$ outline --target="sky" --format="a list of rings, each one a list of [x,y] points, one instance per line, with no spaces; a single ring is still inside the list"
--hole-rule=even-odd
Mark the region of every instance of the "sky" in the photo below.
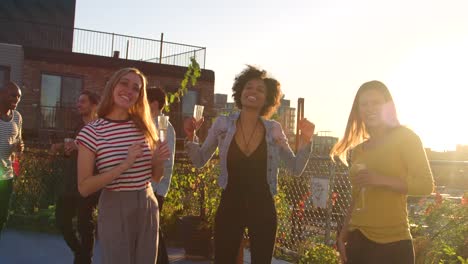
[[[76,0],[75,27],[156,39],[163,33],[166,41],[202,46],[207,48],[205,68],[215,71],[215,93],[231,94],[233,79],[248,63],[263,68],[280,81],[285,98],[290,100],[294,108],[299,97],[305,98],[305,117],[316,124],[316,131],[330,131],[328,135],[342,137],[353,99],[359,86],[366,81],[379,80],[386,84],[394,97],[401,123],[413,129],[421,138],[425,146],[437,150],[453,150],[457,144],[468,144],[468,15],[468,1],[464,0],[304,0],[241,0],[231,1],[209,0],[180,0],[176,1],[142,0],[129,1],[117,0]]]

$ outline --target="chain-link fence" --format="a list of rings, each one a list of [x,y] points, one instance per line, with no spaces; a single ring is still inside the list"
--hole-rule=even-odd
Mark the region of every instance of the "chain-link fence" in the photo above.
[[[312,155],[304,172],[301,176],[294,176],[284,169],[280,169],[278,194],[275,198],[278,214],[277,251],[293,255],[308,247],[313,243],[333,244],[336,236],[344,218],[344,213],[350,202],[350,185],[347,175],[347,167],[332,162],[329,157],[318,156]],[[49,155],[49,146],[45,144],[27,142],[25,151],[21,161],[21,176],[15,180],[14,195],[12,202],[12,217],[16,223],[27,221],[38,221],[44,224],[54,225],[53,209],[56,199],[63,187],[63,179],[70,176],[64,174],[64,164],[62,155]],[[220,189],[217,184],[217,180],[219,173],[218,160],[214,159],[201,169],[195,169],[183,153],[177,153],[171,188],[164,204],[163,217],[165,228],[177,231],[178,227],[174,219],[184,216],[193,215],[200,216],[205,220],[208,227],[212,228],[215,212],[219,203]]]
[[[277,250],[295,255],[299,252],[303,252],[304,249],[311,248],[314,243],[321,243],[330,245],[334,244],[337,232],[341,228],[345,215],[346,210],[351,200],[351,189],[347,171],[347,167],[341,164],[332,162],[330,158],[322,156],[312,155],[306,168],[302,175],[298,177],[291,175],[287,170],[281,169],[279,177],[279,192],[276,199],[278,215]]]

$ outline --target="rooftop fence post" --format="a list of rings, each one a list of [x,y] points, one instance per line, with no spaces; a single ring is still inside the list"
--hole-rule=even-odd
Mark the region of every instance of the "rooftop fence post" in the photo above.
[[[164,33],[161,33],[160,44],[160,51],[159,62],[161,65],[162,61],[163,53],[162,55],[163,49],[163,45]]]

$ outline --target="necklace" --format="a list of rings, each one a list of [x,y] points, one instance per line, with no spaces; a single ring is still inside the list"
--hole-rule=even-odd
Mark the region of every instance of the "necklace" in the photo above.
[[[258,118],[256,121],[255,126],[248,139],[247,141],[244,132],[242,123],[239,117],[239,121],[241,130],[242,137],[245,145],[245,149],[246,155],[250,155],[251,153],[250,148],[249,150],[249,145],[253,136],[255,133],[258,123]]]

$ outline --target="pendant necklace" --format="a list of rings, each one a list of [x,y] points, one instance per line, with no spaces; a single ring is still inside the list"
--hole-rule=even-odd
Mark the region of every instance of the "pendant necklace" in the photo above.
[[[251,153],[249,147],[249,143],[250,145],[251,139],[252,139],[257,127],[258,123],[258,118],[255,124],[255,126],[248,139],[247,141],[244,132],[242,123],[239,117],[240,129],[241,127],[241,132],[245,146],[245,151],[247,156],[249,156]]]

